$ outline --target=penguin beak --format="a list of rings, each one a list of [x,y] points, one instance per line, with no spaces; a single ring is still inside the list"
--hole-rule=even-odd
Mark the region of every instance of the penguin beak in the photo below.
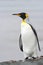
[[[20,14],[11,14],[14,15],[20,16]]]

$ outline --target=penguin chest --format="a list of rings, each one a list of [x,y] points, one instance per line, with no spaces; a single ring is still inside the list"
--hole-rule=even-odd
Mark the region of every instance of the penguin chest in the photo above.
[[[25,49],[29,49],[27,48],[32,49],[30,48],[34,47],[35,43],[35,37],[34,33],[31,28],[29,24],[23,25],[22,23],[21,28],[21,33],[22,37],[23,47]]]

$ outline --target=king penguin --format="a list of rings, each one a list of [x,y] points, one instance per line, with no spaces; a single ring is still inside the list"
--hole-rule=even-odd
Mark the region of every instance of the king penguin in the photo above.
[[[14,14],[12,15],[16,15],[22,18],[21,27],[21,31],[19,39],[19,45],[20,49],[24,54],[24,58],[27,59],[31,58],[35,59],[37,56],[37,46],[40,52],[41,49],[40,48],[38,37],[36,31],[33,26],[29,23],[25,22],[27,21],[25,20],[29,18],[29,15],[27,13],[21,12],[23,13]]]

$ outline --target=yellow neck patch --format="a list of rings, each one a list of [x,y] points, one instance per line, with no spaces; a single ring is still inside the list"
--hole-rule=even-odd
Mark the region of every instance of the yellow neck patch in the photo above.
[[[22,24],[25,25],[26,25],[26,21],[24,20],[22,20]]]

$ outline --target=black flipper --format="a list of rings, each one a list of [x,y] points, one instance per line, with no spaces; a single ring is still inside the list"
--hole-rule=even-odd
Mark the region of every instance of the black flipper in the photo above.
[[[19,46],[21,51],[23,52],[23,47],[22,42],[21,35],[20,33],[19,42]]]
[[[36,37],[38,44],[39,51],[41,51],[38,38],[36,31],[31,24],[29,24],[31,27]]]

